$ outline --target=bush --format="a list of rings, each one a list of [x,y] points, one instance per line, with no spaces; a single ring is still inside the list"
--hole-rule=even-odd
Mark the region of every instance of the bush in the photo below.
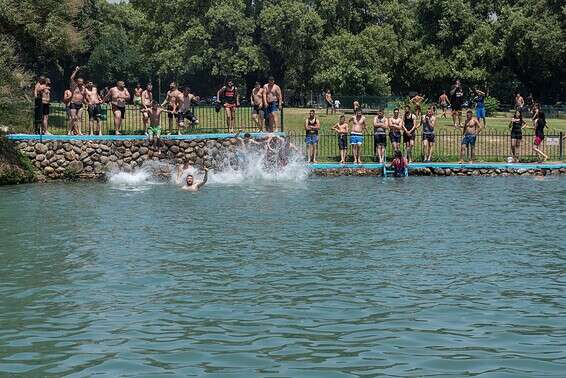
[[[500,104],[499,100],[497,98],[493,97],[487,96],[484,101],[485,104],[486,116],[489,116],[493,114],[499,110]]]

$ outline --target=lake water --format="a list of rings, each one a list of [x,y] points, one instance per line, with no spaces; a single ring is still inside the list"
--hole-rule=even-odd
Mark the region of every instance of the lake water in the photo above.
[[[566,216],[566,178],[500,177],[412,177],[401,179],[359,178],[305,178],[303,174],[244,177],[215,175],[201,193],[191,194],[140,173],[115,175],[110,183],[60,183],[0,188],[0,376],[172,376],[249,377],[462,376],[466,375],[564,377],[566,369],[566,246],[563,228]]]

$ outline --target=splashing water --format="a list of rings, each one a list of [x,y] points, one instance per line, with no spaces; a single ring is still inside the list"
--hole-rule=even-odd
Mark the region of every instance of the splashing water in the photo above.
[[[170,167],[167,163],[159,162],[152,162],[154,161],[145,163],[141,168],[136,168],[132,171],[113,171],[108,176],[108,182],[114,187],[121,190],[136,191],[148,189],[151,185],[159,184],[157,178],[161,173],[170,171]]]

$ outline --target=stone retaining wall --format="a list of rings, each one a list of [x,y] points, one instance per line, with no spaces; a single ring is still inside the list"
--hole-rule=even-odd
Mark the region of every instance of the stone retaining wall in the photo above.
[[[145,161],[166,161],[176,164],[183,164],[187,162],[193,165],[215,168],[224,161],[225,157],[236,150],[237,138],[216,140],[212,139],[186,141],[182,140],[163,140],[160,148],[153,147],[147,140],[83,141],[46,141],[42,143],[38,141],[15,141],[17,149],[30,158],[31,162],[40,171],[39,179],[61,179],[73,177],[84,178],[96,178],[102,176],[106,172],[118,169],[131,170],[142,165]]]

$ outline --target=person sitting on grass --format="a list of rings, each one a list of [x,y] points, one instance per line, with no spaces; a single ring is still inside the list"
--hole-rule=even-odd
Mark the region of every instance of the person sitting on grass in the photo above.
[[[468,157],[470,164],[475,158],[475,147],[477,136],[480,132],[482,128],[481,124],[478,119],[472,116],[472,111],[468,110],[466,114],[466,119],[462,127],[463,131],[463,138],[461,144],[460,163],[464,163],[464,156]]]
[[[408,163],[407,159],[403,156],[401,151],[396,151],[395,150],[393,159],[390,165],[390,168],[394,170],[394,176],[397,177],[402,177],[406,176],[406,171],[408,167]]]
[[[331,128],[338,134],[338,145],[340,153],[340,164],[345,164],[347,155],[348,145],[348,130],[349,124],[345,120],[345,115],[341,115],[339,120],[340,121]]]

